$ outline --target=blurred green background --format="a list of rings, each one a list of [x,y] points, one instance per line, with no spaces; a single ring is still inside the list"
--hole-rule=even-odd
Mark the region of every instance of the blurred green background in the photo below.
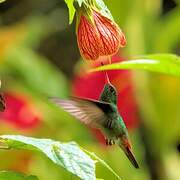
[[[83,147],[94,152],[107,162],[120,176],[124,180],[180,180],[180,80],[174,77],[141,71],[126,72],[122,71],[112,72],[113,76],[111,79],[118,89],[120,97],[120,105],[119,109],[122,113],[129,130],[135,153],[140,165],[139,171],[133,168],[123,153],[116,147],[106,147],[103,143],[103,139],[99,132],[94,131],[83,125],[66,113],[48,101],[48,97],[55,96],[63,98],[68,98],[72,93],[83,96],[91,96],[96,97],[96,87],[93,88],[91,81],[96,86],[102,79],[92,75],[83,74],[85,66],[89,66],[81,58],[77,47],[75,31],[75,21],[70,27],[68,23],[68,10],[63,0],[8,0],[0,5],[0,76],[2,83],[2,87],[7,103],[7,108],[5,112],[0,114],[0,134],[21,134],[35,137],[39,137],[55,139],[61,141],[68,141],[72,140],[77,142]],[[115,0],[117,1],[106,0],[105,2],[111,11],[115,20],[120,26],[126,34],[128,45],[123,49],[115,56],[126,59],[149,53],[180,53],[180,0]],[[26,151],[17,151],[0,151],[0,169],[5,170],[9,169],[36,175],[42,180],[57,179],[78,179],[55,165],[42,155]],[[98,165],[96,170],[97,176],[107,180],[116,178],[103,167]],[[83,80],[81,76],[87,76]],[[87,87],[91,90],[86,91]]]

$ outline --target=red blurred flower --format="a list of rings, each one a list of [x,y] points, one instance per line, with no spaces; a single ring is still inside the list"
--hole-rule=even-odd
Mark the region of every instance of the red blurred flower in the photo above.
[[[118,51],[120,47],[124,47],[126,44],[126,40],[124,35],[121,30],[115,22],[110,19],[109,19],[103,15],[94,7],[90,5],[87,7],[82,5],[82,7],[77,9],[77,40],[80,51],[81,54],[84,59],[89,60],[95,60],[99,58],[101,56],[109,56],[114,54]]]
[[[116,88],[118,93],[118,109],[125,122],[126,126],[131,129],[136,128],[138,124],[138,119],[137,106],[133,92],[133,88],[131,80],[131,72],[126,70],[110,70],[112,71],[108,71],[108,75],[111,82]],[[105,74],[104,72],[99,72],[84,74],[84,70],[83,74],[79,74],[74,78],[72,90],[74,95],[87,98],[98,99],[106,81]],[[104,137],[95,130],[96,135],[98,139],[102,142],[104,142]],[[112,61],[115,62],[121,61],[121,58],[117,56],[113,56]],[[103,63],[105,64],[109,61],[106,59],[102,59]]]
[[[0,117],[1,121],[8,123],[13,126],[20,129],[27,130],[32,129],[36,127],[40,124],[41,118],[40,114],[37,112],[36,112],[31,103],[30,99],[24,95],[22,95],[12,92],[6,92],[4,95],[6,103],[6,108],[4,112],[0,112]]]

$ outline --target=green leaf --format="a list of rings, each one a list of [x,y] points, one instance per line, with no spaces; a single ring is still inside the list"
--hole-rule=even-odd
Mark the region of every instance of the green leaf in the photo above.
[[[147,55],[139,59],[123,61],[119,63],[116,63],[99,67],[94,69],[90,70],[90,72],[100,71],[109,70],[131,69],[134,70],[145,70],[153,72],[161,73],[165,74],[172,75],[180,77],[180,57],[172,54],[156,54],[152,55]]]
[[[110,11],[109,10],[105,4],[103,0],[95,0],[97,6],[102,14],[112,20],[113,20],[113,18]],[[73,5],[74,1],[75,0],[65,0],[66,5],[67,4],[69,12],[69,24],[71,24],[74,18],[75,12],[76,11]],[[84,0],[76,0],[78,3],[81,8],[82,3],[86,1]]]
[[[63,143],[58,142],[50,139],[40,139],[28,137],[17,135],[2,135],[0,138],[2,138],[2,142],[7,144],[10,148],[17,149],[21,149],[34,150],[39,151],[43,153],[56,164],[63,167],[68,171],[74,174],[80,178],[86,180],[95,180],[95,162],[87,155],[83,152],[75,142]]]
[[[37,177],[32,175],[28,176],[24,174],[16,172],[8,171],[0,171],[0,180],[38,180],[38,178]]]
[[[80,147],[74,142],[63,143],[49,139],[41,139],[16,135],[3,135],[1,136],[0,137],[0,142],[1,144],[0,149],[4,149],[7,150],[12,148],[13,149],[22,149],[38,151],[43,153],[56,164],[63,167],[64,168],[68,171],[72,173],[82,179],[87,180],[94,180],[96,179],[95,174],[95,166],[96,162],[99,162],[108,169],[112,173],[116,176],[117,180],[121,178],[112,170],[112,168],[96,155],[95,154],[88,151],[81,147]]]
[[[105,4],[103,0],[95,0],[97,5],[100,10],[101,13],[108,18],[112,20],[113,20],[113,17],[110,11]]]
[[[74,18],[75,13],[75,9],[73,5],[74,1],[75,0],[65,0],[66,5],[67,4],[69,12],[69,24],[71,24]]]
[[[65,0],[65,2],[67,5],[69,12],[69,23],[70,25],[73,21],[75,15],[75,11],[76,11],[73,4],[75,0]],[[81,8],[81,6],[84,0],[76,0],[78,3]]]
[[[75,0],[73,1],[77,1],[79,5],[79,7],[81,7],[83,2],[86,0]]]
[[[91,157],[95,160],[99,162],[105,167],[113,174],[115,175],[117,179],[121,180],[121,179],[117,173],[104,161],[98,157],[95,153],[87,151],[88,150],[83,149],[89,156],[90,154],[90,158]]]

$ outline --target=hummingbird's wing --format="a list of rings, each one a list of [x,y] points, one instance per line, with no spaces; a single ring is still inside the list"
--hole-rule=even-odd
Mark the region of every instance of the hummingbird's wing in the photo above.
[[[58,105],[73,116],[80,120],[80,121],[93,127],[98,127],[103,124],[107,121],[106,111],[110,108],[111,108],[109,103],[101,102],[94,100],[89,99],[73,98],[70,100],[66,100],[58,98],[50,98],[54,103]]]

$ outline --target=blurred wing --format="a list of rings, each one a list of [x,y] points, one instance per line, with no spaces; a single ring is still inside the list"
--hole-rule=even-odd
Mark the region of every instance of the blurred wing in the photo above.
[[[97,126],[103,124],[107,119],[105,112],[110,105],[108,103],[104,103],[92,100],[76,98],[74,98],[70,100],[64,100],[57,98],[51,98],[52,101],[56,104],[63,108],[64,110],[68,112],[73,116],[80,120],[82,122],[89,125],[93,126]]]
[[[0,111],[4,111],[6,106],[5,103],[5,101],[2,94],[0,94]]]

